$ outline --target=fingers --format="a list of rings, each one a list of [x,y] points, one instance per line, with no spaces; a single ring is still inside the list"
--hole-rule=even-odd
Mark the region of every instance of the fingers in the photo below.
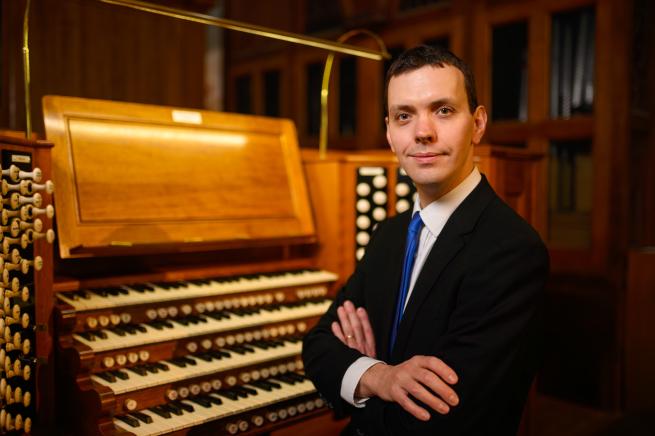
[[[351,301],[345,301],[343,305],[337,308],[337,314],[339,322],[332,323],[331,328],[333,332],[342,342],[349,347],[357,350],[361,353],[376,359],[376,352],[375,339],[372,327],[365,309],[363,308],[356,309],[354,305]]]
[[[419,406],[413,401],[409,397],[406,393],[402,392],[398,397],[392,397],[394,401],[400,405],[403,409],[418,419],[422,421],[428,421],[430,418],[430,414],[423,408]]]
[[[343,306],[344,308],[350,324],[356,345],[355,348],[362,353],[366,355],[364,332],[359,318],[357,315],[355,307],[351,301],[345,301]]]
[[[357,349],[359,351],[363,354],[364,352],[364,347],[357,343],[350,320],[345,308],[344,309],[345,304],[337,308],[337,313],[339,320],[339,322],[345,341],[344,343],[351,348]]]
[[[429,398],[417,398],[429,405],[435,410],[442,413],[443,411],[444,402],[452,406],[459,404],[459,399],[454,390],[448,385],[457,382],[457,377],[454,371],[438,358],[431,356],[416,356],[413,358],[420,367],[414,373],[415,380],[430,389],[437,397],[430,395],[440,401],[433,401]]]
[[[450,384],[454,384],[457,383],[458,379],[457,375],[454,370],[444,363],[442,360],[432,356],[415,356],[425,359],[427,367],[431,369],[434,373],[442,379]]]
[[[356,312],[363,330],[364,338],[365,343],[364,344],[367,355],[373,358],[376,358],[376,351],[375,340],[373,332],[367,313],[365,309],[360,307]]]
[[[344,334],[343,333],[339,323],[335,321],[331,324],[331,328],[333,333],[340,341],[346,345],[347,345],[347,342]]]

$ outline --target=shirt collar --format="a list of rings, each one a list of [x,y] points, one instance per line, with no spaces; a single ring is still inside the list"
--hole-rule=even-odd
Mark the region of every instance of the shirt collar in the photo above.
[[[428,230],[437,238],[449,218],[455,210],[463,201],[475,188],[481,180],[481,175],[477,167],[474,167],[473,171],[458,185],[448,193],[421,209],[418,194],[416,197],[412,214],[419,212],[422,220]]]

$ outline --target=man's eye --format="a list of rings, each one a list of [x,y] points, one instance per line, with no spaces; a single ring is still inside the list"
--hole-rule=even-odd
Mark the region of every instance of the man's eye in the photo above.
[[[453,110],[451,108],[447,107],[441,107],[436,111],[441,115],[448,115],[452,113],[453,113]]]
[[[409,119],[409,114],[405,113],[401,113],[396,116],[397,121],[398,120],[401,121],[405,121]]]

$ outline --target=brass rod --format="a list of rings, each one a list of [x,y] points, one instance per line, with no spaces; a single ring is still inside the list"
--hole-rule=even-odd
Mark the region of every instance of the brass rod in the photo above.
[[[323,72],[321,95],[321,113],[319,139],[319,159],[325,159],[327,153],[328,131],[328,108],[329,82],[334,59],[334,52],[330,52],[327,56]],[[361,34],[369,36],[375,40],[379,47],[380,52],[384,54],[383,59],[389,59],[390,56],[382,39],[376,34],[365,29],[354,29],[340,36],[337,41],[342,43],[354,36]]]
[[[380,60],[390,57],[386,51],[377,51],[313,37],[241,22],[222,18],[218,18],[208,15],[186,11],[181,9],[158,5],[138,0],[98,0],[105,3],[127,7],[138,10],[213,26],[285,41],[297,44],[310,46],[327,50],[375,60]]]
[[[28,25],[29,21],[30,0],[27,0],[24,14],[23,29],[23,63],[24,81],[25,101],[26,123],[26,138],[30,140],[32,129],[31,117],[30,88],[30,70],[29,47],[28,43],[29,29]]]

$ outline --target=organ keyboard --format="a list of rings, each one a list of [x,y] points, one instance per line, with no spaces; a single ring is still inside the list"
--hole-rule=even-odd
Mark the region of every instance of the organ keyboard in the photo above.
[[[67,431],[78,434],[125,434],[144,435],[200,433],[225,434],[268,432],[289,423],[325,413],[324,402],[304,375],[300,356],[302,336],[330,306],[336,274],[316,268],[313,245],[316,238],[293,125],[285,120],[197,111],[194,117],[174,117],[181,109],[48,96],[43,100],[47,134],[56,144],[53,154],[59,234],[55,284],[59,394],[70,399],[58,410]],[[25,214],[41,213],[37,202],[21,204]],[[35,227],[27,230],[30,239],[49,236]],[[31,186],[42,194],[49,186]],[[193,125],[173,120],[200,120]]]

